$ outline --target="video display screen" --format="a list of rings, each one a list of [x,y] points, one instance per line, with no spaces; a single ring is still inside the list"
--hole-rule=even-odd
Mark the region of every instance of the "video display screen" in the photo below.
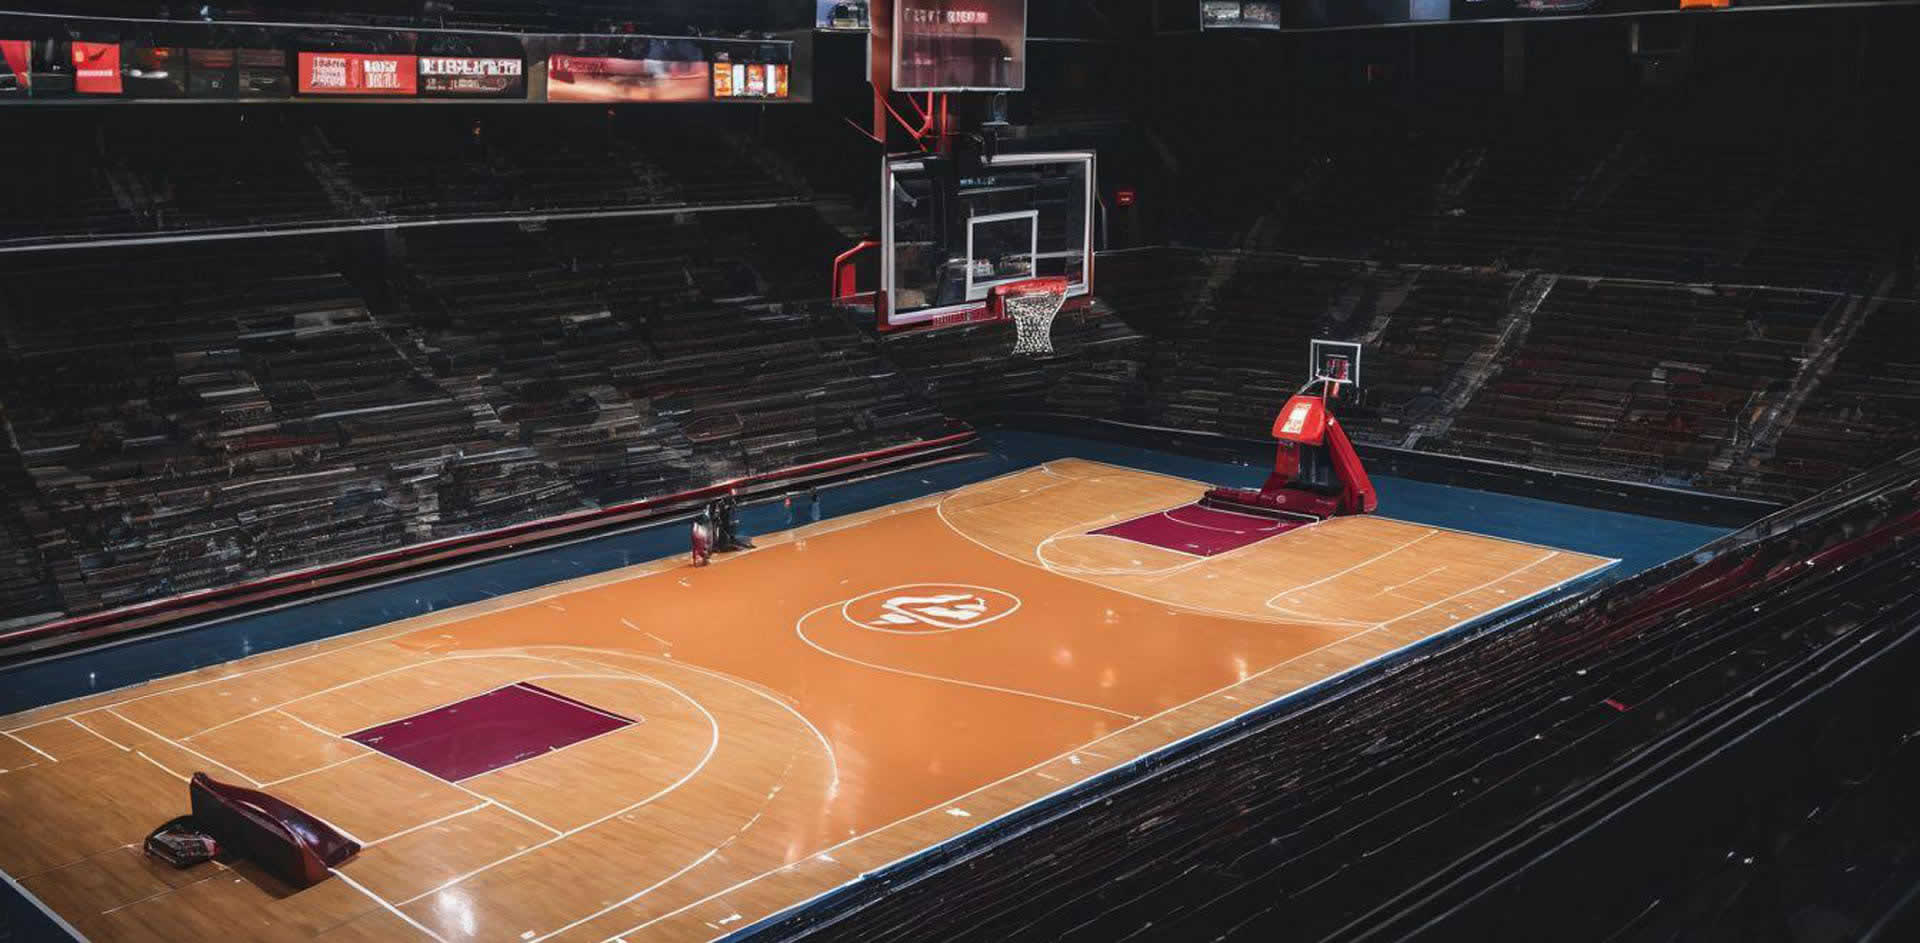
[[[1026,86],[1026,0],[901,0],[893,13],[893,86],[898,91],[1019,91]]]
[[[237,73],[237,96],[244,98],[282,98],[290,96],[293,84],[288,68],[286,53],[276,49],[243,48],[236,51]]]
[[[815,0],[816,12],[816,28],[828,30],[866,30],[870,28],[869,0]]]
[[[547,100],[560,102],[705,101],[712,97],[712,68],[708,62],[653,59],[635,59],[555,54],[548,59]]]
[[[121,70],[121,49],[118,43],[109,43],[74,41],[71,45],[71,53],[74,70],[74,88],[78,93],[93,95],[118,95],[124,91]]]
[[[769,64],[733,62],[727,53],[719,53],[713,65],[713,97],[720,101],[751,99],[785,99],[790,95],[789,82],[790,66],[783,64]]]
[[[468,97],[524,97],[526,87],[523,60],[516,57],[420,56],[418,60],[420,81],[420,90],[424,93]]]
[[[129,46],[125,49],[124,80],[127,94],[137,98],[170,98],[187,94],[189,63],[186,50],[180,47],[164,46]]]
[[[310,52],[300,52],[298,56],[299,68],[299,90],[301,94],[407,96],[418,92],[418,68],[416,57],[411,54]]]

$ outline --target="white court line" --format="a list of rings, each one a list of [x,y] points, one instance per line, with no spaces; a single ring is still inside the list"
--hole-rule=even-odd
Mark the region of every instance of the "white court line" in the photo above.
[[[1513,570],[1479,585],[1447,596],[1412,611],[1380,623],[1378,627],[1383,628],[1421,613],[1457,598],[1482,590],[1495,584],[1517,576],[1557,556],[1561,555],[1561,551],[1549,551],[1547,554],[1524,566]],[[1478,614],[1472,618],[1479,618],[1482,614]]]
[[[106,712],[162,742],[183,750],[219,767],[234,773],[256,788],[261,785],[259,781],[243,772],[210,757],[193,748],[158,733],[126,717],[113,708],[105,708]]]
[[[280,708],[273,709],[283,716],[328,737],[339,739],[348,739],[343,735],[323,728],[285,710]]]
[[[1419,582],[1436,573],[1449,569],[1445,564],[1432,568],[1413,578],[1397,584],[1393,584],[1383,587],[1376,595],[1392,594],[1399,598],[1406,599],[1407,597],[1400,596],[1395,591],[1405,586]]]
[[[0,732],[2,734],[26,747],[30,750],[48,760],[55,763],[60,762],[55,757],[18,736],[10,732]]]
[[[260,788],[264,788],[281,784],[315,774],[374,755],[374,751],[364,749],[363,752],[314,768],[303,771],[280,779],[259,783]]]
[[[529,678],[506,687],[523,687],[530,692],[580,710],[584,710],[612,720],[620,721],[624,726],[644,722],[644,717],[629,718],[596,708],[581,702],[534,687],[530,682],[540,678]]]
[[[184,781],[190,781],[190,777],[175,771],[149,756],[142,751],[136,749],[132,751],[138,756],[155,766],[171,775]]]
[[[1034,692],[1008,688],[960,679],[938,676],[865,661],[836,652],[821,645],[807,636],[803,627],[806,620],[817,614],[842,603],[837,601],[814,608],[796,620],[794,630],[797,637],[814,649],[831,657],[876,670],[1006,694],[1054,702],[1068,706],[1107,713],[1137,721],[1139,716],[1115,709]]]
[[[1266,601],[1264,605],[1282,611],[1275,602],[1285,595],[1306,590],[1349,574],[1409,548],[1437,535],[1439,531],[1430,528],[1424,533],[1388,550],[1365,559],[1355,564],[1316,580],[1274,593]]]
[[[86,936],[73,927],[70,923],[28,891],[4,870],[0,870],[0,878],[9,888],[31,904],[53,923],[75,940],[87,940]]]
[[[1161,517],[1176,525],[1201,529],[1238,536],[1247,536],[1257,533],[1273,533],[1278,528],[1259,528],[1248,530],[1239,530],[1192,522],[1174,516],[1173,512],[1192,505],[1184,505],[1180,507],[1158,512]]]
[[[529,939],[525,943],[538,943],[558,934],[566,932],[630,903],[679,878],[695,868],[705,863],[716,855],[720,849],[713,848],[689,864],[665,878],[629,896],[587,916],[552,931]]]
[[[575,646],[535,646],[541,648],[553,648],[586,652],[615,657],[628,657],[646,660],[661,666],[686,669],[741,688],[774,704],[791,714],[809,729],[822,746],[831,767],[829,796],[837,795],[840,779],[840,773],[836,754],[831,743],[817,727],[793,705],[770,693],[744,681],[719,672],[683,662],[661,659],[644,654],[592,649]],[[628,670],[588,660],[588,664],[619,671]]]
[[[279,711],[292,704],[398,673],[432,665],[439,665],[454,661],[481,660],[500,658],[535,658],[531,656],[508,654],[468,653],[430,658],[393,668],[278,702],[265,708],[242,715],[197,731],[185,739],[190,739],[268,713]],[[447,703],[457,703],[468,698],[463,697]],[[508,685],[500,685],[491,691]],[[436,707],[427,711],[440,709]]]
[[[589,822],[557,834],[554,838],[550,838],[463,874],[400,903],[402,906],[439,892],[479,874],[636,809],[672,792],[701,772],[715,754],[720,738],[720,730],[717,720],[700,702],[674,686],[652,678],[634,675],[579,675],[578,677],[600,677],[654,684],[666,688],[690,703],[707,718],[711,732],[710,741],[707,751],[695,766],[678,780],[648,797]]]
[[[459,780],[443,780],[457,786],[489,774],[512,768],[623,732],[628,731],[640,724],[642,719],[632,721],[583,739],[569,743],[562,747],[548,749],[493,768],[474,773]],[[550,826],[545,826],[551,831],[559,832]]]
[[[226,872],[230,870],[217,862],[213,862],[216,866],[214,873],[200,879],[175,887],[170,886],[160,891],[114,907],[101,911],[102,917],[128,908],[133,907],[218,878],[224,877]]]
[[[447,943],[442,937],[402,911],[395,905],[387,901],[350,877],[344,872],[336,868],[328,868],[331,873],[369,898],[378,903],[385,909],[438,943]]]
[[[362,845],[362,850],[396,839],[420,830],[441,824],[452,819],[472,813],[496,805],[495,801],[487,800],[469,808],[460,810],[438,818],[409,827],[377,839],[370,840]]]
[[[129,751],[130,747],[119,743],[80,722],[75,716],[69,714],[64,719],[104,741],[124,751]]]

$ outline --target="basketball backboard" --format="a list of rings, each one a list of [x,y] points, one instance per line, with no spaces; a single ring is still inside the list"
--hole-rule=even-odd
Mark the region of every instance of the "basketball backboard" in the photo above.
[[[1091,292],[1096,162],[1091,152],[999,154],[979,159],[975,168],[962,171],[955,159],[928,154],[892,158],[882,164],[881,329],[973,321],[987,318],[987,299],[994,286],[1054,275],[1068,279],[1070,299]]]
[[[1311,341],[1308,381],[1333,380],[1359,387],[1361,382],[1360,368],[1362,347],[1361,343],[1315,339]]]

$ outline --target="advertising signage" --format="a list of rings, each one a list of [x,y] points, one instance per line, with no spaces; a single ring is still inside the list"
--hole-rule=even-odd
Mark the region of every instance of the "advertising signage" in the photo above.
[[[32,89],[32,42],[25,40],[0,39],[0,92],[12,92],[25,93]]]
[[[547,98],[554,102],[710,101],[711,66],[708,62],[655,59],[632,59],[601,56],[552,55],[548,63]]]
[[[420,92],[427,94],[482,97],[523,97],[526,88],[523,59],[515,57],[420,56],[418,60]]]
[[[298,56],[299,93],[316,95],[391,96],[415,95],[418,90],[418,68],[416,57],[410,54],[314,52],[300,52]]]
[[[183,22],[136,26],[107,18],[78,18],[100,23],[75,38],[75,27],[38,21],[14,23],[18,17],[0,11],[0,105],[50,99],[74,102],[187,100],[350,101],[684,103],[788,101],[810,86],[794,72],[791,40],[584,34],[468,35],[445,31],[306,29],[267,24],[232,27]]]
[[[80,94],[117,95],[123,92],[120,49],[119,43],[106,43],[74,41],[71,45],[71,56],[74,69],[74,88]]]

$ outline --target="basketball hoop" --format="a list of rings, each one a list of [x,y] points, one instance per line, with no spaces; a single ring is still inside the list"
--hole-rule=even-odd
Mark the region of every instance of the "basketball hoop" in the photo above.
[[[995,319],[1010,319],[1015,323],[1016,337],[1013,353],[1018,356],[1052,355],[1051,329],[1054,319],[1065,303],[1069,282],[1065,277],[1041,277],[994,286],[989,297],[989,313]]]

